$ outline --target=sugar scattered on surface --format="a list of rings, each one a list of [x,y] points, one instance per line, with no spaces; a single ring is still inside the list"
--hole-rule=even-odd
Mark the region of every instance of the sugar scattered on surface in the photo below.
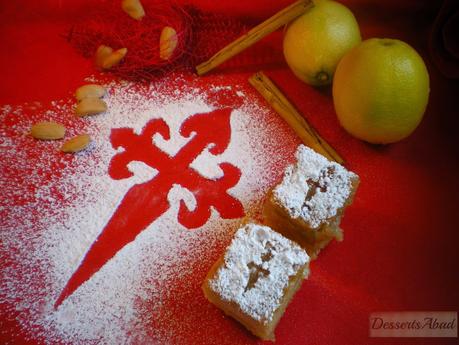
[[[213,279],[209,282],[209,286],[224,300],[236,303],[242,311],[256,320],[266,323],[272,320],[274,313],[279,306],[282,298],[289,283],[289,278],[297,274],[309,260],[307,253],[298,245],[279,234],[268,227],[255,224],[247,224],[236,232],[235,236],[227,250],[224,256],[224,264],[217,272]],[[251,286],[251,278],[253,274],[254,265],[258,266],[258,270],[263,270],[263,272],[258,272],[255,283]]]
[[[178,135],[180,124],[189,116],[199,112],[207,112],[219,106],[213,97],[220,92],[232,92],[241,98],[233,106],[231,119],[232,137],[228,148],[221,156],[213,156],[206,150],[191,164],[203,177],[216,178],[222,174],[217,164],[226,161],[235,165],[242,171],[241,181],[229,192],[243,202],[246,213],[257,214],[264,195],[280,175],[286,160],[291,157],[298,140],[268,108],[251,97],[238,84],[228,85],[216,77],[214,87],[201,86],[180,75],[166,78],[153,84],[140,86],[126,82],[113,82],[106,85],[108,92],[104,99],[109,109],[107,113],[84,119],[73,117],[74,99],[70,97],[47,104],[31,103],[18,106],[3,106],[0,110],[0,157],[2,197],[0,201],[1,257],[0,300],[4,313],[14,318],[26,337],[48,343],[177,343],[174,338],[178,326],[189,330],[193,325],[177,325],[160,319],[160,315],[168,315],[165,304],[176,281],[189,274],[188,270],[202,265],[205,272],[214,259],[212,248],[226,246],[240,220],[222,220],[214,209],[206,225],[191,232],[177,222],[178,205],[181,198],[191,207],[195,201],[192,193],[176,184],[169,193],[170,209],[124,248],[55,311],[53,305],[58,295],[131,186],[153,178],[157,171],[141,162],[134,162],[128,165],[134,176],[124,180],[112,180],[107,173],[109,161],[116,152],[111,146],[109,136],[112,128],[129,127],[139,132],[151,118],[163,118],[171,128],[171,139],[153,138],[154,143],[172,156],[189,140]],[[89,149],[73,155],[64,155],[58,151],[61,143],[36,141],[26,135],[32,124],[41,120],[53,120],[66,125],[68,137],[85,131],[94,139]],[[200,281],[190,280],[191,288],[199,290]],[[217,339],[209,339],[209,345]]]
[[[300,218],[309,224],[310,228],[318,228],[325,222],[332,217],[336,216],[339,209],[343,207],[351,193],[352,185],[352,181],[358,178],[357,175],[347,170],[336,162],[332,162],[304,145],[300,145],[297,150],[296,155],[297,162],[287,167],[283,180],[279,185],[274,188],[273,193],[274,199],[287,210],[293,218]]]

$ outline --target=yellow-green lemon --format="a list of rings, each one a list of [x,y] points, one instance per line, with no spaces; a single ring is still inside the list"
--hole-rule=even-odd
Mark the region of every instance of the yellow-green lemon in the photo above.
[[[423,60],[417,52],[409,45],[399,40],[374,38],[365,41],[347,53],[338,64],[333,83],[333,99],[336,112],[341,125],[352,135],[367,142],[381,144],[396,142],[406,137],[412,133],[421,121],[428,102],[429,92],[429,75]]]
[[[315,0],[314,5],[304,14],[288,25],[284,36],[283,51],[287,63],[295,75],[308,84],[317,86],[330,84],[337,65],[346,52],[361,42],[360,31],[356,19],[350,10],[338,2],[327,0]]]

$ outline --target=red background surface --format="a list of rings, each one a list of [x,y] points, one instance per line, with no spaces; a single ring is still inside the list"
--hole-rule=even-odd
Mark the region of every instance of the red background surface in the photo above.
[[[431,95],[424,121],[412,136],[397,144],[382,147],[368,145],[352,138],[340,128],[335,115],[329,89],[317,90],[298,81],[282,61],[280,34],[276,34],[260,43],[258,49],[264,46],[273,49],[273,59],[268,66],[253,65],[255,48],[244,55],[248,63],[246,67],[222,67],[212,73],[223,73],[230,78],[246,77],[263,68],[325,138],[345,157],[348,167],[360,174],[361,184],[355,202],[347,211],[342,226],[345,230],[345,242],[331,244],[312,265],[312,275],[295,297],[276,331],[278,344],[454,344],[458,339],[368,339],[368,317],[374,311],[433,310],[457,311],[459,304],[458,246],[459,240],[459,182],[457,173],[459,166],[459,140],[457,134],[457,110],[458,82],[445,79],[430,62],[427,50],[428,33],[439,6],[439,2],[399,1],[372,1],[354,0],[345,2],[355,14],[360,24],[363,38],[390,37],[404,40],[416,48],[425,59],[431,78]],[[28,101],[48,101],[69,96],[85,77],[95,72],[92,62],[81,57],[60,35],[68,28],[69,19],[81,16],[92,1],[21,1],[0,3],[0,40],[3,49],[0,55],[0,104],[18,104]],[[285,6],[290,1],[232,1],[228,3],[206,0],[194,0],[203,10],[224,12],[254,23]],[[237,344],[258,342],[232,321],[221,317],[221,313],[210,306],[207,316],[219,318],[219,327],[212,329],[200,329],[199,324],[189,335],[189,344],[205,343],[208,336],[218,339],[218,333],[228,332]],[[24,343],[31,330],[20,330],[13,317],[1,311],[2,342]],[[194,312],[190,306],[172,303],[170,308],[177,308],[177,317],[183,312]]]

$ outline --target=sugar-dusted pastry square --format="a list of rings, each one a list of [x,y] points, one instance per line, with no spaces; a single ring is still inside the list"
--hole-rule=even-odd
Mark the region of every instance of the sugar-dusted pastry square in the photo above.
[[[330,160],[301,144],[296,151],[296,163],[287,167],[282,182],[273,188],[267,197],[263,211],[265,223],[285,236],[298,243],[306,250],[312,259],[316,258],[321,249],[325,247],[332,239],[342,240],[343,235],[339,225],[345,208],[352,203],[354,195],[359,183],[359,177],[339,164]]]
[[[309,258],[305,250],[298,245],[266,226],[251,223],[244,226],[238,230],[226,251],[214,265],[209,272],[202,286],[204,293],[208,300],[224,312],[238,321],[256,336],[266,340],[274,340],[274,331],[289,302],[309,272]]]

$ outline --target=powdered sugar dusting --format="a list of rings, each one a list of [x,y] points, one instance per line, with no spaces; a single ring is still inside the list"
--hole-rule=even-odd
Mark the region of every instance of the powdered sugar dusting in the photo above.
[[[348,171],[342,166],[335,162],[331,162],[323,156],[317,153],[303,145],[300,145],[297,150],[296,155],[297,162],[286,169],[283,181],[274,189],[273,194],[276,201],[286,209],[293,218],[300,218],[307,222],[311,228],[317,228],[330,218],[336,216],[339,209],[343,207],[348,197],[350,196],[352,187],[352,181],[359,177],[355,174]]]
[[[166,153],[173,155],[190,139],[181,137],[178,130],[183,120],[196,113],[207,112],[222,106],[232,106],[231,124],[232,136],[228,149],[217,157],[204,150],[190,165],[204,177],[218,178],[221,172],[218,166],[219,162],[231,162],[243,172],[240,181],[229,192],[243,203],[246,213],[257,214],[260,210],[263,196],[278,178],[286,160],[292,156],[297,139],[267,107],[257,101],[236,83],[229,85],[215,76],[215,87],[201,86],[189,76],[175,75],[145,86],[124,82],[114,82],[106,85],[108,93],[104,98],[108,105],[108,112],[90,118],[80,119],[73,116],[75,101],[72,97],[47,104],[34,103],[2,107],[0,111],[0,163],[2,171],[0,182],[3,196],[0,200],[0,225],[1,231],[0,258],[3,262],[0,280],[0,302],[9,318],[14,318],[25,336],[47,343],[154,343],[165,344],[176,343],[181,331],[192,329],[192,315],[178,323],[160,319],[167,314],[164,301],[170,298],[182,298],[180,294],[171,297],[173,283],[189,274],[188,269],[203,266],[204,273],[215,258],[215,250],[229,241],[239,220],[222,220],[214,209],[204,227],[191,231],[177,223],[179,201],[184,200],[191,210],[196,202],[191,193],[177,184],[168,193],[170,209],[124,248],[56,310],[52,307],[60,292],[129,189],[154,177],[157,171],[141,162],[133,162],[128,165],[134,176],[124,180],[112,180],[108,174],[108,164],[116,151],[111,146],[109,138],[112,128],[129,127],[139,132],[148,121],[154,118],[163,118],[171,128],[171,137],[168,141],[158,136],[151,140]],[[66,125],[68,137],[85,132],[90,134],[93,141],[89,149],[74,155],[65,155],[59,152],[60,142],[43,142],[34,140],[26,135],[31,125],[40,120],[52,120]],[[236,94],[234,103],[220,104],[218,97],[222,91]],[[200,294],[200,277],[189,282],[193,293]],[[279,132],[283,132],[281,142],[274,139]]]
[[[255,224],[248,224],[237,231],[233,240],[227,250],[224,257],[224,265],[217,272],[215,277],[210,281],[209,285],[222,299],[236,303],[242,311],[256,320],[266,323],[272,320],[274,312],[278,308],[285,289],[288,285],[290,277],[296,274],[309,260],[307,253],[298,245],[282,236],[268,227]]]

